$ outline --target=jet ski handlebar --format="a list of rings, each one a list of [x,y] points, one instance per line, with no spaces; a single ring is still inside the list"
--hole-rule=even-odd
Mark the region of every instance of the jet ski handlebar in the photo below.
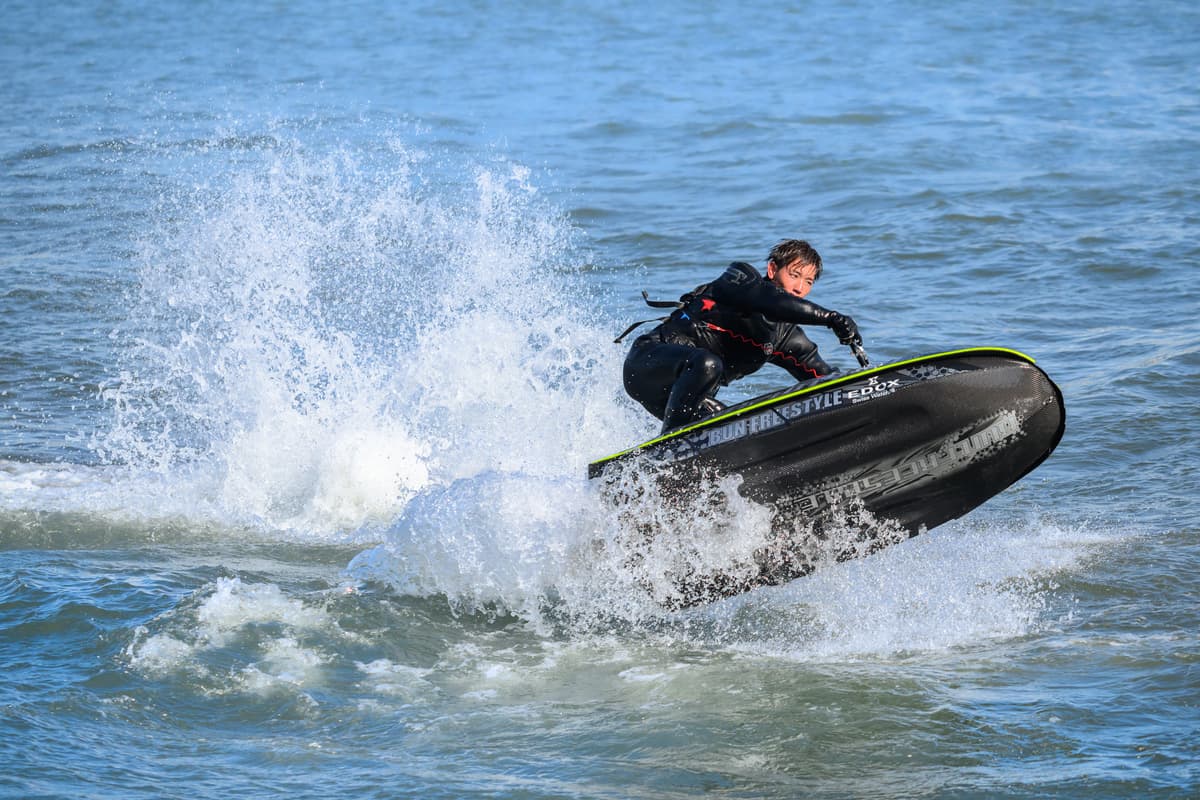
[[[858,343],[850,343],[850,348],[858,361],[861,367],[865,368],[869,366],[869,359],[862,345]]]

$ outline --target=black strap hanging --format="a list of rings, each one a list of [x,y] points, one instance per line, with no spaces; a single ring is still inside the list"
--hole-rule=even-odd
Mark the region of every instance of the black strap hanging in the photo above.
[[[667,319],[669,317],[658,317],[635,322],[628,327],[617,337],[612,341],[615,343],[621,343],[627,335],[642,325],[653,322],[660,322]]]
[[[642,290],[641,294],[646,305],[653,308],[669,308],[674,310],[683,307],[684,303],[680,301],[667,301],[651,300],[645,290]],[[628,327],[617,337],[612,341],[615,343],[621,343],[626,336],[642,325],[654,322],[661,322],[669,317],[658,317],[635,322]]]
[[[708,288],[710,284],[702,284],[675,301],[651,300],[646,290],[642,290],[641,294],[646,305],[653,308],[679,310],[683,308],[697,296],[704,293]],[[660,322],[670,318],[668,316],[642,320],[634,323],[627,328],[615,339],[613,343],[621,343],[626,336],[641,325],[653,322]]]

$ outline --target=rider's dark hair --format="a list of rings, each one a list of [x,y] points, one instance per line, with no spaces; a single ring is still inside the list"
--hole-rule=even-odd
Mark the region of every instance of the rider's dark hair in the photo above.
[[[803,264],[815,266],[816,270],[815,278],[819,278],[822,273],[822,261],[820,255],[806,240],[788,239],[780,242],[771,249],[768,260],[774,262],[776,269],[783,269],[798,260]]]

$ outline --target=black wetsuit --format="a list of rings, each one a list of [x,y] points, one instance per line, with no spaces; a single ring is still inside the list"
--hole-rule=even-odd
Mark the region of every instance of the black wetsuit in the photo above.
[[[718,388],[757,370],[768,362],[782,367],[799,381],[831,374],[832,370],[797,324],[814,324],[832,328],[845,340],[858,336],[851,319],[790,294],[761,276],[752,265],[736,261],[715,281],[681,297],[681,306],[651,332],[636,338],[624,363],[624,383],[627,393],[663,422],[663,432],[705,417],[722,407],[714,398]]]

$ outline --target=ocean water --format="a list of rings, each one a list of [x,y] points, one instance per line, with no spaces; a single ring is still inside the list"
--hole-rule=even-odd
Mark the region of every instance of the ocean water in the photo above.
[[[162,798],[1195,797],[1200,791],[1200,541],[1197,457],[1200,384],[1200,8],[1189,2],[565,3],[36,3],[12,0],[0,23],[0,669],[0,797]],[[658,425],[622,394],[616,333],[646,313],[639,291],[672,297],[787,237],[810,239],[826,260],[813,300],[856,317],[875,362],[977,344],[1030,353],[1064,389],[1069,425],[1058,451],[1032,475],[966,517],[869,558],[684,614],[662,611],[646,591],[690,544],[733,553],[763,532],[763,509],[735,500],[713,514],[709,486],[689,509],[613,511],[586,482],[586,463],[648,437]],[[637,565],[612,546],[649,517],[664,537]],[[771,367],[724,392],[735,401],[787,382]],[[812,333],[831,363],[854,363],[825,330]]]

